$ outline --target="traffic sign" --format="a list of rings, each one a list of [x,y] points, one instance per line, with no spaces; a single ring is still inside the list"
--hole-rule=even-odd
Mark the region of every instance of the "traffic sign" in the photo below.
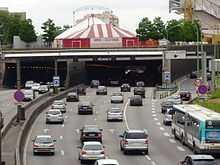
[[[24,98],[24,94],[21,90],[17,90],[14,94],[14,99],[18,102],[22,102]]]
[[[198,88],[198,92],[203,95],[204,93],[205,95],[208,91],[208,87],[205,85],[200,85]]]
[[[60,85],[60,77],[58,76],[54,76],[53,79],[53,83],[54,87],[59,87]]]
[[[171,76],[170,72],[166,72],[168,71],[164,72],[164,80],[166,81],[170,81],[171,80]]]

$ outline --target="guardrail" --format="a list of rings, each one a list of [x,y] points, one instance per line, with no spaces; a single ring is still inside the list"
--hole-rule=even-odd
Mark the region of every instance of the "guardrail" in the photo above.
[[[69,89],[65,91],[61,92],[57,95],[55,96],[51,96],[44,100],[44,102],[36,107],[29,116],[26,120],[21,129],[19,133],[18,138],[16,145],[15,158],[15,164],[18,165],[25,165],[24,162],[23,158],[24,152],[24,148],[23,148],[26,142],[27,136],[29,133],[29,131],[37,116],[46,108],[55,100],[57,99],[61,99],[65,97],[67,93],[71,91],[75,88],[78,87],[76,86],[74,87]],[[78,86],[83,86],[81,85],[83,84],[79,85]]]

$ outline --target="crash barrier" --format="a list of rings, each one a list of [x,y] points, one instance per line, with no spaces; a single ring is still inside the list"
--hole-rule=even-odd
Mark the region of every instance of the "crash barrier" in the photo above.
[[[159,95],[159,99],[162,99],[170,96],[177,92],[177,87],[175,90],[163,92],[160,94]]]
[[[53,93],[50,92],[48,92],[36,98],[22,107],[24,110],[25,112],[26,110],[27,109],[28,109],[32,106],[36,104],[40,101],[49,96]],[[5,124],[1,132],[2,133],[2,137],[4,138],[8,131],[16,120],[17,116],[17,113],[15,114],[14,115],[7,124]]]
[[[55,100],[64,98],[68,92],[72,91],[76,88],[80,86],[81,87],[85,85],[81,84],[67,90],[61,92],[57,95],[54,96],[50,96],[44,99],[44,101],[36,107],[35,108],[26,120],[22,126],[22,127],[19,133],[18,138],[16,145],[15,156],[15,164],[18,165],[25,165],[24,162],[23,156],[24,154],[24,148],[27,138],[28,135],[33,123],[40,113],[50,105]]]

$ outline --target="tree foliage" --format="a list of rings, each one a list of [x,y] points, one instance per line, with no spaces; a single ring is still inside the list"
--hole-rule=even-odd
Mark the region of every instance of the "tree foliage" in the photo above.
[[[13,42],[13,36],[18,35],[16,36],[20,36],[20,37],[23,41],[30,42],[36,41],[36,34],[33,27],[32,22],[29,18],[29,20],[22,20],[21,18],[11,15],[10,14],[10,13],[4,11],[0,11],[0,39],[1,43],[6,45],[10,44],[10,46]]]
[[[138,28],[136,29],[137,35],[141,41],[144,41],[149,39],[153,39],[157,40],[165,38],[172,42],[177,41],[184,41],[188,42],[193,41],[197,41],[197,32],[200,41],[201,32],[201,28],[199,22],[196,21],[192,22],[181,20],[171,20],[167,22],[166,23],[166,27],[164,22],[162,21],[160,17],[156,17],[152,22],[146,17],[142,19],[142,20],[139,24]]]

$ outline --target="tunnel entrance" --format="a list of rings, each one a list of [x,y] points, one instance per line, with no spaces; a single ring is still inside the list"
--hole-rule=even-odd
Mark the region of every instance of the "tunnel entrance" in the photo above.
[[[122,83],[128,83],[133,86],[134,86],[137,81],[144,81],[147,87],[148,86],[154,86],[157,84],[161,84],[162,80],[162,60],[150,60],[146,61],[119,61],[91,62],[86,62],[86,67],[88,79],[88,83],[89,82],[94,79],[96,79],[100,80],[102,84],[107,85],[108,85],[110,80],[119,80],[121,84]]]
[[[40,60],[38,61],[34,60],[36,61],[21,61],[21,85],[24,87],[25,82],[29,80],[33,80],[35,82],[43,82],[41,83],[51,82],[53,81],[53,77],[55,72],[54,69],[54,61],[52,60],[44,61]],[[5,74],[3,84],[5,87],[14,88],[16,85],[16,78],[17,80],[16,72],[16,63],[6,63],[5,72]],[[66,62],[59,62],[58,65],[58,74],[60,77],[61,84],[63,87],[66,77]]]

